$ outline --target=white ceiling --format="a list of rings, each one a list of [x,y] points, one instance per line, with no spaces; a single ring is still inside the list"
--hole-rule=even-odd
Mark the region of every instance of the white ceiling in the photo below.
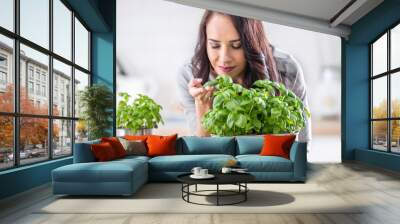
[[[217,0],[166,0],[170,1],[201,8],[219,11],[247,17],[260,19],[269,22],[310,30],[339,36],[348,38],[351,31],[350,27],[359,19],[384,1],[382,0]],[[341,13],[337,20],[332,20],[348,3],[353,3],[346,10]]]

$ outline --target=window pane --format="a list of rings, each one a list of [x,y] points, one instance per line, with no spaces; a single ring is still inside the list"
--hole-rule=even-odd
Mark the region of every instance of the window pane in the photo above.
[[[400,153],[400,120],[395,120],[391,121],[391,142],[392,140],[391,151],[393,152]]]
[[[14,112],[14,90],[13,55],[13,40],[2,35],[0,35],[0,111],[5,112]]]
[[[21,84],[20,93],[20,109],[22,113],[29,114],[33,114],[48,115],[48,106],[49,102],[48,91],[48,63],[49,59],[48,56],[21,44],[20,63],[20,80]]]
[[[376,75],[387,71],[387,33],[380,38],[372,45],[373,47],[373,60],[372,64],[373,68],[373,75]]]
[[[72,154],[72,121],[70,120],[53,120],[53,136],[52,134],[53,140],[53,157],[58,157]]]
[[[373,100],[373,114],[372,118],[387,118],[387,77],[385,76],[380,78],[372,80],[373,88],[373,94],[372,92]]]
[[[79,121],[75,121],[75,143],[79,142],[83,142],[88,140],[88,131],[86,122],[83,120],[77,120]]]
[[[387,121],[373,121],[372,124],[372,131],[373,149],[381,150],[383,151],[387,151]]]
[[[72,85],[71,66],[65,64],[59,61],[54,59],[53,62],[53,115],[61,116],[66,117],[72,117]]]
[[[76,17],[75,20],[75,63],[83,67],[84,68],[89,69],[89,33],[86,29],[80,22]]]
[[[0,26],[1,26],[11,31],[15,30],[13,28],[13,19],[14,13],[13,4],[13,0],[1,0],[0,3],[0,7],[1,11],[0,16]]]
[[[36,1],[28,0],[20,0],[20,32],[22,36],[34,42],[43,47],[48,48],[49,42],[49,0],[34,0]]]
[[[37,162],[43,160],[49,159],[48,148],[48,119],[39,118],[21,117],[20,120],[20,164],[25,164]]]
[[[391,116],[394,117],[400,118],[400,88],[399,90],[400,84],[400,72],[396,73],[391,75]]]
[[[85,88],[85,87],[89,85],[89,75],[80,71],[80,70],[75,69],[75,117],[79,117],[81,113],[81,109],[79,105],[80,101],[80,94]]]
[[[391,30],[391,69],[394,69],[400,67],[400,24]]]
[[[72,46],[71,42],[72,28],[71,20],[72,16],[72,12],[59,0],[53,0],[53,18],[54,16],[53,25],[53,51],[58,54],[70,60],[71,60],[71,50]]]
[[[0,116],[0,166],[0,170],[5,168],[12,167],[14,163],[13,144],[13,118],[9,116]]]

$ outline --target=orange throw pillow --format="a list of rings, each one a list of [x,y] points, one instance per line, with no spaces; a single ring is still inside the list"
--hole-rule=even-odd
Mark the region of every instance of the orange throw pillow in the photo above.
[[[101,137],[101,142],[109,142],[112,147],[114,151],[117,158],[125,157],[126,155],[126,151],[121,143],[118,138],[114,137],[103,137],[102,139]]]
[[[127,140],[140,140],[145,142],[148,137],[148,135],[126,135],[123,137]]]
[[[265,135],[264,138],[264,142],[263,147],[260,153],[260,155],[265,156],[278,156],[283,157],[287,159],[290,159],[290,149],[296,137],[296,135]]]
[[[91,149],[96,159],[96,160],[101,162],[103,161],[107,161],[112,160],[117,158],[117,155],[116,157],[115,152],[110,143],[106,142],[103,142],[99,144],[93,144],[91,145]]]
[[[148,149],[148,156],[155,157],[153,156],[170,155],[175,155],[176,153],[176,146],[177,134],[173,134],[175,135],[167,136],[160,136],[154,135],[148,136],[146,141]]]

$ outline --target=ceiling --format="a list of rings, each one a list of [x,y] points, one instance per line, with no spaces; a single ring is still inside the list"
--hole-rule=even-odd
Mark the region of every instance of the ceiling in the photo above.
[[[339,36],[347,38],[351,32],[351,26],[363,16],[384,1],[382,0],[217,0],[166,0],[186,5],[229,13],[247,17],[260,19],[269,22],[310,30]]]

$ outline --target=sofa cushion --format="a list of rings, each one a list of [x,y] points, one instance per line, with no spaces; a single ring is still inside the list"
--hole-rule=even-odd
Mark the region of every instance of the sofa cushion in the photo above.
[[[126,156],[126,152],[123,146],[117,137],[104,137],[102,138],[101,139],[102,143],[104,142],[108,142],[112,147],[114,151],[117,158],[121,158]]]
[[[156,156],[169,155],[175,155],[176,153],[176,146],[177,134],[173,134],[175,135],[165,136],[154,135],[148,136],[148,137],[146,141],[148,149],[148,153],[147,155],[152,157]]]
[[[235,157],[238,161],[241,168],[247,168],[249,172],[292,172],[293,170],[293,164],[291,160],[286,159],[282,157],[274,156],[270,156],[250,155],[239,155]]]
[[[260,153],[264,143],[264,137],[262,136],[237,136],[236,139],[237,144],[236,151],[236,155],[251,154],[258,154]]]
[[[181,146],[180,150],[181,150],[179,154],[195,155],[204,154],[218,154],[235,155],[235,142],[233,137],[207,137],[187,136],[182,137],[180,142]]]
[[[124,160],[117,160],[105,162],[101,162],[81,163],[72,164],[60,167],[52,171],[53,181],[64,182],[128,182],[132,181],[133,173],[144,172],[141,175],[147,176],[146,162],[138,159],[131,159],[130,161]]]
[[[118,158],[115,151],[112,146],[109,142],[104,142],[97,144],[93,144],[91,145],[91,149],[96,159],[96,161],[100,161],[100,162],[113,160],[117,158]]]
[[[296,135],[294,134],[277,135],[273,134],[268,134],[264,136],[264,144],[262,149],[260,153],[260,155],[265,156],[278,156],[283,157],[287,159],[290,159],[290,150],[293,143],[295,141]]]
[[[147,155],[147,151],[146,144],[144,141],[140,140],[128,140],[124,138],[119,138],[120,141],[126,151],[126,154],[127,156],[132,155],[138,155],[143,156]]]
[[[167,172],[171,171],[178,172],[191,172],[192,167],[202,167],[208,169],[213,172],[219,171],[227,162],[227,161],[231,159],[236,159],[230,155],[220,155],[210,154],[208,155],[184,155],[164,156],[154,157],[149,160],[149,170],[153,172],[156,171],[160,171]]]

